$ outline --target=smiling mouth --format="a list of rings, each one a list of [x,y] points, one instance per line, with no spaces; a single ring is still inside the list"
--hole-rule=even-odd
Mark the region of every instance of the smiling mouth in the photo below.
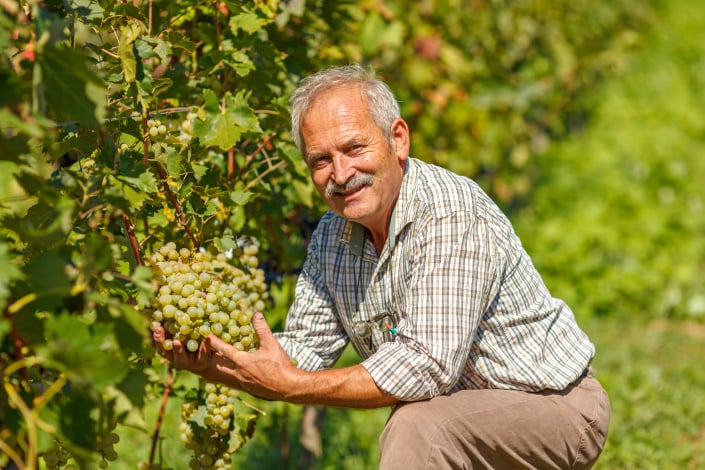
[[[352,189],[341,191],[337,191],[333,194],[338,197],[347,198],[355,195],[360,192],[367,187],[367,185],[363,185]]]
[[[372,185],[374,179],[371,174],[361,173],[363,174],[357,174],[341,185],[337,184],[330,180],[325,189],[325,195],[330,198],[337,197],[347,199],[357,194],[367,187]]]

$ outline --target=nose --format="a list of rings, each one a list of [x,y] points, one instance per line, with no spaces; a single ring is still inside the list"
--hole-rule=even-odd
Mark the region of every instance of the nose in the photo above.
[[[336,153],[332,158],[332,179],[336,184],[341,185],[348,181],[349,179],[354,173],[351,159],[343,153]]]

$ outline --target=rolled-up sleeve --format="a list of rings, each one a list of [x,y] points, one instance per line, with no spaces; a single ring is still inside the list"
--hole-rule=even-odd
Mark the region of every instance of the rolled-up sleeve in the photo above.
[[[323,281],[318,261],[317,248],[315,238],[308,250],[308,257],[298,278],[295,289],[295,299],[289,310],[284,332],[274,333],[280,344],[300,369],[311,371],[329,368],[335,363],[342,353],[349,340],[338,319],[328,289]]]

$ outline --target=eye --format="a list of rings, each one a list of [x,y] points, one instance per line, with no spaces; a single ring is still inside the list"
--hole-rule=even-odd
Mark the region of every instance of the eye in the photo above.
[[[315,169],[320,169],[326,166],[330,161],[330,157],[326,155],[309,155],[307,159],[308,164],[310,168]]]
[[[355,155],[359,154],[365,149],[365,145],[357,143],[349,146],[348,145],[347,152],[345,152],[349,155]]]

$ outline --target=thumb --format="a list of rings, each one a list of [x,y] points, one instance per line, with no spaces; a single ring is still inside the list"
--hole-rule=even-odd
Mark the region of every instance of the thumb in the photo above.
[[[260,312],[256,312],[253,316],[252,320],[252,324],[254,331],[259,339],[260,347],[268,347],[273,341],[277,342],[276,341],[265,319],[264,315]]]

